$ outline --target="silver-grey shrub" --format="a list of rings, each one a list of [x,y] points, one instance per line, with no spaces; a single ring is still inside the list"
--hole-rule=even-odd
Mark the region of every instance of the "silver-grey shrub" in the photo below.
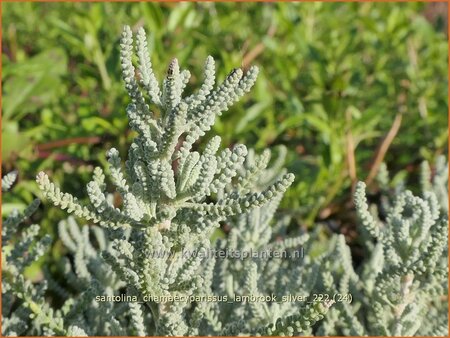
[[[16,226],[39,206],[36,200],[23,214],[15,213],[3,222],[2,307],[2,335],[169,335],[262,335],[266,336],[297,335],[387,335],[446,334],[447,305],[441,298],[447,294],[447,211],[448,193],[444,185],[448,172],[445,160],[438,161],[436,174],[431,177],[429,168],[424,163],[421,183],[424,192],[418,197],[400,187],[394,198],[387,186],[389,180],[385,169],[378,178],[384,194],[380,211],[367,204],[364,183],[359,183],[355,195],[355,204],[363,230],[361,234],[368,258],[356,268],[343,235],[332,235],[325,239],[320,223],[313,232],[288,233],[290,217],[275,213],[282,196],[293,180],[293,175],[282,170],[286,149],[279,147],[275,161],[269,149],[258,155],[243,145],[220,149],[220,137],[212,136],[201,152],[195,143],[211,129],[216,118],[249,91],[256,79],[259,70],[253,66],[244,74],[241,69],[234,69],[221,84],[216,85],[214,60],[208,56],[204,69],[204,82],[195,94],[182,96],[190,76],[189,71],[180,69],[176,58],[171,62],[161,87],[153,72],[144,30],[139,29],[134,43],[131,28],[125,27],[121,41],[121,60],[123,76],[131,101],[126,110],[132,128],[137,135],[129,149],[125,164],[114,147],[107,152],[108,166],[106,173],[97,166],[86,190],[90,202],[85,205],[72,195],[63,192],[42,172],[38,174],[37,181],[46,199],[73,215],[58,223],[58,236],[67,253],[52,271],[45,266],[43,282],[34,284],[24,278],[24,268],[43,254],[51,238],[38,236],[39,226],[33,225],[19,233]],[[243,253],[277,252],[291,254],[300,248],[305,255],[295,259],[271,257],[221,258],[207,253],[229,251]],[[235,296],[275,297],[277,301],[235,301]],[[222,224],[230,229],[224,238],[212,242],[211,237]],[[133,296],[138,301],[103,301],[101,297]],[[12,186],[13,176],[8,174],[1,182],[5,190]],[[116,205],[107,183],[111,183],[122,203]],[[289,296],[301,296],[309,301],[282,301]],[[138,59],[137,70],[133,62],[134,48]],[[63,305],[55,305],[55,298]]]

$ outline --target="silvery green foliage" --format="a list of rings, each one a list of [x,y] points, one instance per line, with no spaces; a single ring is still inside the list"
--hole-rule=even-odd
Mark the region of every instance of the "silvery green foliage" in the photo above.
[[[124,169],[118,151],[114,148],[107,152],[109,177],[122,201],[120,208],[107,199],[105,177],[100,167],[95,170],[92,181],[87,184],[87,193],[91,204],[83,206],[74,196],[60,191],[42,171],[36,179],[45,196],[56,205],[79,217],[100,225],[106,234],[111,247],[100,249],[101,255],[90,247],[87,240],[88,231],[64,233],[64,225],[60,229],[60,237],[75,256],[74,272],[82,286],[91,285],[79,298],[86,301],[85,306],[95,307],[92,295],[117,291],[117,284],[106,284],[102,277],[107,273],[118,283],[124,283],[126,293],[140,298],[160,296],[188,296],[204,293],[207,280],[202,271],[205,260],[202,255],[185,256],[183,252],[207,252],[210,248],[210,236],[220,223],[230,217],[248,212],[258,207],[278,200],[293,180],[293,174],[278,175],[271,184],[256,192],[253,188],[256,175],[264,170],[267,164],[268,153],[263,154],[252,166],[243,166],[244,162],[250,160],[245,145],[237,145],[230,149],[220,150],[220,137],[216,136],[209,140],[202,152],[194,150],[194,143],[210,129],[217,117],[252,88],[258,72],[256,67],[251,67],[245,75],[240,68],[233,70],[220,85],[215,87],[214,60],[208,56],[205,65],[205,80],[198,93],[185,97],[181,96],[190,76],[188,71],[180,70],[176,58],[171,63],[160,88],[151,67],[144,30],[138,31],[134,46],[130,27],[125,27],[121,41],[121,60],[123,76],[131,101],[127,109],[131,127],[138,135],[130,147]],[[189,333],[190,313],[195,313],[199,321],[205,314],[201,311],[194,312],[190,303],[149,301],[141,305],[131,305],[133,329],[122,333],[128,334],[185,335]],[[65,328],[71,332],[83,332],[97,335],[110,334],[111,330],[88,323],[93,317],[80,306],[70,312],[70,319],[64,322]],[[111,305],[100,310],[114,330],[124,324]],[[305,318],[320,318],[315,314],[326,311],[320,304],[305,310]],[[134,47],[139,58],[138,71],[140,82],[136,80],[132,56]]]
[[[339,293],[344,294],[350,292],[354,298],[351,304],[337,303],[322,323],[318,333],[325,335],[373,335],[396,336],[431,335],[448,336],[448,320],[447,287],[448,279],[447,244],[448,222],[447,210],[448,192],[443,184],[447,179],[447,165],[444,158],[439,158],[436,164],[435,176],[431,177],[428,163],[422,165],[422,184],[423,190],[421,196],[414,196],[411,192],[400,187],[388,198],[382,199],[382,211],[370,206],[366,199],[365,185],[361,182],[357,185],[354,199],[357,212],[364,230],[362,234],[365,241],[367,259],[361,263],[358,269],[353,268],[350,255],[342,237],[336,244],[336,249],[341,248],[340,260],[331,265],[330,269],[337,283]],[[386,192],[389,180],[387,172],[384,167],[378,181]]]
[[[127,108],[131,128],[139,134],[129,149],[128,158],[123,172],[118,151],[114,148],[107,152],[111,180],[123,201],[122,210],[106,202],[104,193],[105,185],[94,178],[88,185],[87,189],[91,204],[83,207],[75,197],[60,191],[42,171],[36,178],[45,195],[57,205],[69,212],[113,229],[129,226],[148,229],[148,225],[166,229],[170,232],[187,230],[186,225],[191,218],[201,218],[205,228],[214,228],[210,222],[233,215],[263,204],[286,190],[293,180],[293,174],[286,174],[264,191],[257,193],[246,193],[228,192],[223,189],[232,179],[245,180],[249,173],[237,173],[236,169],[242,164],[248,154],[245,145],[237,145],[232,149],[219,150],[221,137],[215,136],[209,141],[202,153],[192,150],[193,144],[211,128],[215,118],[251,89],[259,70],[252,66],[244,76],[241,69],[234,69],[221,84],[215,88],[214,61],[208,56],[205,65],[205,80],[198,93],[183,98],[182,93],[189,77],[189,72],[180,70],[176,58],[171,62],[161,89],[156,84],[148,53],[143,29],[138,31],[136,48],[139,59],[140,86],[135,77],[135,69],[132,62],[133,39],[130,27],[125,27],[121,42],[121,58],[124,80],[132,102]],[[152,113],[140,88],[144,89],[158,113]],[[215,203],[208,201],[212,198],[216,199]]]
[[[49,317],[51,310],[45,302],[44,295],[46,287],[45,283],[35,287],[33,283],[24,277],[24,270],[43,255],[51,240],[50,236],[38,237],[39,226],[35,224],[27,226],[21,232],[18,227],[31,216],[37,209],[39,205],[39,200],[34,200],[23,212],[15,210],[2,221],[2,335],[17,335],[29,333],[28,329],[32,321],[45,323]],[[11,188],[17,176],[17,172],[12,172],[2,177],[2,191],[6,192]],[[46,323],[50,326],[57,326],[57,323]]]
[[[274,224],[274,216],[282,195],[278,196],[262,206],[228,219],[227,222],[231,229],[226,239],[219,241],[215,250],[231,253],[227,258],[213,258],[205,265],[203,292],[228,297],[229,302],[199,302],[194,310],[194,315],[188,333],[192,335],[255,335],[272,336],[289,335],[308,335],[312,333],[311,327],[322,318],[332,304],[333,300],[305,302],[283,301],[283,296],[294,295],[308,297],[314,292],[319,293],[324,289],[317,278],[321,263],[320,257],[313,259],[300,255],[312,242],[307,234],[302,234],[296,237],[285,237],[283,233],[289,221],[289,217],[282,217]],[[265,169],[270,158],[270,154],[268,150],[259,155],[252,154],[240,169],[244,172],[249,170],[251,175],[243,186],[241,181],[234,188],[252,191],[264,190],[266,186],[277,180],[285,174],[281,167],[284,162],[285,148],[280,148],[279,157],[270,169]],[[234,297],[250,295],[261,297],[270,296],[267,301],[249,301],[243,302]],[[281,257],[262,255],[269,252],[285,253],[299,256]],[[272,294],[276,300],[271,299]],[[283,236],[281,241],[278,237]]]
[[[434,170],[434,174],[432,176],[429,164],[425,160],[422,164],[421,179],[422,190],[425,198],[425,194],[430,191],[435,194],[438,200],[440,207],[444,213],[448,213],[448,207],[449,203],[448,198],[448,193],[447,189],[448,185],[448,178],[449,174],[448,167],[448,163],[444,156],[439,156],[436,161]]]
[[[102,229],[84,226],[81,231],[72,217],[59,223],[59,237],[73,255],[73,264],[66,256],[61,259],[62,269],[61,273],[65,278],[65,286],[59,285],[48,270],[44,269],[44,280],[38,283],[34,283],[25,277],[24,270],[44,255],[51,242],[50,235],[39,236],[40,227],[35,224],[25,227],[23,231],[19,231],[19,226],[23,223],[36,211],[40,203],[36,198],[23,212],[14,211],[2,222],[2,334],[6,336],[27,335],[53,335],[82,336],[92,332],[100,332],[95,325],[102,325],[102,330],[105,334],[114,335],[121,333],[122,323],[115,322],[110,309],[115,303],[103,303],[103,309],[89,308],[94,296],[100,293],[108,294],[124,286],[101,260],[100,250],[111,250]],[[2,190],[7,191],[15,181],[16,173],[6,175],[2,180]],[[64,301],[60,308],[55,309],[47,298],[52,292],[59,301]],[[95,236],[97,250],[92,246],[89,239],[89,229]],[[114,309],[122,314],[124,309]],[[87,332],[81,327],[88,327]],[[90,277],[95,274],[96,279]],[[82,314],[89,314],[85,318]],[[128,321],[127,316],[122,319]]]
[[[124,334],[141,336],[159,334],[173,335],[170,329],[175,329],[185,322],[186,334],[195,335],[215,334],[220,335],[249,334],[278,335],[283,334],[310,333],[312,324],[321,319],[333,302],[315,302],[311,304],[258,302],[246,304],[238,301],[232,305],[221,302],[197,301],[181,306],[175,302],[172,306],[178,306],[178,312],[160,314],[163,319],[165,331],[161,332],[156,331],[158,326],[151,309],[156,304],[131,302],[102,302],[92,301],[94,294],[89,286],[94,283],[96,295],[118,295],[127,285],[119,280],[107,262],[101,258],[119,255],[107,235],[109,228],[83,226],[81,231],[73,218],[69,218],[58,225],[59,237],[73,259],[63,258],[60,274],[64,276],[73,294],[67,288],[60,285],[48,274],[46,275],[50,290],[69,303],[73,297],[87,300],[91,297],[84,309],[80,307],[68,318],[64,318],[68,334],[85,334],[117,335]],[[316,284],[318,263],[310,260],[304,265],[301,257],[281,265],[279,260],[261,262],[252,260],[238,261],[227,259],[221,262],[209,257],[203,264],[196,266],[190,263],[186,268],[192,270],[192,278],[198,279],[200,286],[192,291],[192,296],[229,296],[231,301],[235,295],[264,295],[270,291],[280,297],[288,292],[290,288],[305,295],[311,291]],[[218,248],[226,244],[232,250],[281,250],[297,249],[309,239],[307,235],[270,243],[272,218],[282,195],[278,196],[264,205],[227,220],[233,228],[227,242],[219,243]],[[251,149],[246,160],[236,171],[243,173],[252,173],[245,179],[227,184],[226,191],[244,190],[250,192],[262,191],[283,176],[285,171],[281,169],[286,150],[281,147],[277,158],[270,168],[266,168],[270,158],[269,150],[258,156]],[[257,284],[265,285],[263,273],[272,277],[266,287],[256,290]],[[287,225],[284,217],[275,228],[283,229]],[[258,318],[255,313],[261,314],[261,308],[271,311]],[[130,230],[121,238],[129,242]],[[103,179],[97,167],[94,177]],[[304,279],[300,280],[297,275],[303,270]],[[170,267],[172,272],[180,267]],[[243,240],[236,241],[242,234]],[[246,326],[244,318],[249,319]],[[129,294],[138,294],[134,290]],[[284,289],[279,288],[281,282]]]
[[[123,166],[117,149],[108,150],[108,175],[121,202],[117,205],[108,190],[104,171],[97,167],[86,189],[90,204],[84,205],[72,195],[63,192],[43,173],[38,174],[37,181],[45,196],[56,205],[93,224],[80,226],[72,216],[58,224],[58,236],[67,251],[54,271],[44,270],[44,282],[34,285],[23,277],[23,268],[41,255],[49,239],[38,239],[36,225],[18,235],[14,226],[30,215],[37,206],[37,201],[22,214],[15,213],[3,223],[3,271],[3,334],[86,336],[219,335],[415,335],[447,334],[447,304],[441,297],[447,293],[446,237],[448,224],[446,217],[448,194],[446,188],[448,168],[443,159],[439,160],[433,173],[424,163],[421,179],[423,193],[418,198],[400,186],[390,191],[387,170],[382,171],[378,179],[388,197],[382,198],[380,211],[367,204],[364,184],[358,184],[355,196],[357,211],[364,230],[362,236],[369,258],[356,268],[343,235],[332,236],[325,247],[319,225],[314,232],[288,236],[289,216],[274,215],[283,194],[294,178],[282,169],[285,149],[279,148],[279,157],[269,166],[270,154],[268,150],[259,155],[241,145],[220,150],[220,137],[212,137],[201,152],[194,144],[213,126],[215,118],[247,92],[256,80],[257,68],[252,68],[244,75],[240,69],[233,70],[221,85],[215,86],[214,61],[208,56],[205,65],[205,80],[197,93],[182,97],[190,75],[173,59],[160,88],[153,72],[144,31],[138,30],[135,47],[130,27],[125,27],[121,41],[121,61],[124,80],[132,103],[126,108],[131,127],[137,134]],[[239,253],[272,251],[285,252],[301,249],[305,255],[294,259],[265,258],[221,259],[205,255],[211,249],[233,250]],[[246,295],[267,296],[272,294],[279,299],[288,295],[309,297],[308,301],[280,301],[238,302],[233,297]],[[144,297],[166,297],[228,296],[230,302],[196,300],[192,301],[143,301]],[[99,301],[95,297],[124,295],[137,297],[138,302]],[[230,230],[226,237],[211,245],[211,234],[221,225]],[[12,186],[12,175],[2,179],[2,190]],[[133,47],[138,57],[137,73],[132,61]],[[335,303],[336,294],[348,297]],[[323,295],[326,299],[310,299],[315,295]]]
[[[80,227],[72,216],[58,224],[58,235],[64,246],[68,251],[61,261],[58,274],[64,276],[64,286],[58,283],[49,271],[46,271],[46,277],[49,288],[58,299],[65,301],[64,305],[68,310],[63,319],[68,335],[104,335],[108,336],[127,335],[145,335],[145,332],[139,331],[140,327],[136,327],[135,321],[142,317],[135,313],[141,305],[133,302],[128,303],[112,301],[98,301],[94,298],[99,295],[107,297],[119,294],[121,289],[126,288],[126,284],[116,275],[102,257],[102,253],[114,255],[118,254],[114,249],[112,243],[108,238],[107,233],[103,228],[93,225]],[[125,240],[129,235],[129,231],[123,233]],[[78,300],[79,304],[72,306],[73,300]],[[107,199],[112,201],[112,195],[108,195]]]
[[[2,179],[2,191],[8,191],[12,186],[13,185],[17,178],[17,171],[13,171],[11,172],[6,174]]]

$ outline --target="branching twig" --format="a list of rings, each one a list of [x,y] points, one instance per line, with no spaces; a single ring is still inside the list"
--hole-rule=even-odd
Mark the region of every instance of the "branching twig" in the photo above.
[[[389,131],[383,140],[378,149],[376,153],[368,176],[365,181],[366,185],[370,185],[373,180],[376,176],[380,166],[387,152],[387,151],[398,132],[401,124],[402,116],[399,112],[396,116],[394,121]]]

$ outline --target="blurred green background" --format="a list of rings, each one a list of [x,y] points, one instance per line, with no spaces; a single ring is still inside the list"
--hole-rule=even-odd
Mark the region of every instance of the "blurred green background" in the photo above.
[[[193,75],[189,89],[197,88],[201,81],[202,67],[207,54],[215,57],[220,81],[233,68],[256,64],[262,70],[254,88],[246,98],[219,118],[212,132],[220,135],[225,146],[240,142],[259,151],[282,144],[288,147],[287,168],[296,175],[296,181],[286,194],[281,207],[282,212],[291,214],[298,225],[311,226],[316,221],[335,219],[342,223],[351,206],[351,185],[356,179],[366,180],[374,164],[377,151],[393,125],[393,140],[386,153],[381,152],[377,158],[386,162],[398,179],[409,175],[413,187],[420,162],[425,159],[433,162],[437,155],[447,153],[448,127],[448,57],[446,5],[417,3],[208,3],[3,3],[2,80],[2,173],[18,168],[19,180],[13,193],[3,201],[4,212],[28,204],[38,193],[34,178],[38,171],[45,170],[62,189],[79,197],[85,196],[84,190],[94,166],[105,162],[105,151],[115,145],[124,156],[132,136],[128,132],[125,108],[129,101],[121,81],[118,46],[123,24],[130,24],[134,30],[143,25],[148,33],[152,58],[156,74],[162,77],[171,58],[177,57],[182,67],[190,70]],[[48,205],[36,216],[48,231],[55,231],[56,221],[66,216]]]

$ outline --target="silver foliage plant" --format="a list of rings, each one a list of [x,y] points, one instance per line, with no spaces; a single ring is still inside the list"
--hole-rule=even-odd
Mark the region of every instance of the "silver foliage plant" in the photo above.
[[[217,225],[217,221],[261,205],[283,193],[295,178],[292,174],[285,174],[276,182],[259,193],[250,192],[247,187],[252,178],[251,170],[261,170],[256,167],[238,175],[237,170],[245,160],[248,151],[244,145],[237,145],[232,149],[219,150],[221,137],[217,136],[210,139],[202,153],[192,150],[194,143],[210,129],[217,117],[251,89],[259,70],[254,66],[244,75],[241,69],[234,69],[221,84],[214,89],[215,80],[214,63],[212,57],[208,57],[205,64],[205,80],[198,93],[183,98],[182,94],[191,74],[187,70],[180,71],[176,58],[170,64],[161,90],[151,68],[144,31],[139,29],[136,39],[136,48],[139,59],[139,84],[135,77],[135,68],[132,62],[133,39],[131,29],[126,27],[121,38],[121,60],[123,76],[132,103],[126,108],[131,127],[138,135],[130,147],[123,172],[118,151],[113,148],[107,152],[110,178],[123,201],[122,209],[117,208],[106,201],[104,175],[101,169],[97,168],[94,177],[87,187],[90,205],[82,206],[76,198],[59,190],[42,171],[36,178],[45,195],[57,205],[71,213],[112,229],[120,229],[127,226],[147,232],[151,229],[159,231],[166,230],[167,234],[178,234],[174,243],[179,247],[200,242]],[[152,112],[140,88],[146,92],[151,104],[158,108],[158,113]],[[233,179],[238,181],[238,188],[231,192],[225,188]],[[215,202],[208,201],[213,197]]]
[[[26,221],[39,207],[40,201],[36,199],[22,212],[14,210],[2,221],[2,334],[14,336],[28,333],[32,319],[36,322],[52,321],[52,315],[48,316],[50,309],[44,298],[46,286],[44,282],[37,287],[23,275],[26,268],[43,256],[52,239],[49,235],[39,238],[38,234],[40,227],[36,224],[29,225],[22,232],[18,232],[18,227]],[[2,192],[8,192],[17,178],[17,172],[13,171],[5,175],[2,179]]]
[[[216,263],[215,273],[218,277],[215,287],[222,294],[276,294],[279,299],[289,294],[310,297],[324,297],[324,303],[331,306],[323,320],[316,324],[314,330],[310,328],[296,329],[292,315],[298,313],[298,305],[292,302],[236,304],[232,308],[221,303],[205,305],[216,314],[214,318],[232,318],[233,322],[225,326],[222,332],[237,334],[250,323],[258,324],[269,318],[282,318],[274,328],[257,331],[264,335],[367,336],[410,336],[421,335],[448,336],[448,249],[447,245],[448,213],[448,165],[443,156],[437,159],[433,176],[427,162],[422,163],[421,178],[422,193],[417,197],[404,188],[403,183],[391,188],[385,165],[378,178],[381,195],[381,209],[367,202],[365,183],[359,181],[354,196],[354,203],[361,226],[360,231],[361,244],[364,248],[364,260],[356,265],[343,235],[333,235],[327,240],[323,239],[322,225],[317,223],[315,231],[292,238],[276,239],[280,234],[284,234],[290,217],[272,220],[278,201],[272,201],[263,208],[256,208],[232,220],[233,226],[224,247],[246,250],[263,250],[271,246],[286,249],[302,246],[307,254],[300,260],[253,260],[235,263],[227,260]],[[272,175],[265,173],[256,181],[264,183],[264,177],[270,181]],[[333,296],[336,302],[328,303]]]
[[[121,41],[121,60],[123,76],[131,101],[127,109],[130,125],[137,135],[129,150],[124,169],[117,149],[108,150],[109,176],[122,201],[120,208],[108,201],[104,172],[96,167],[92,181],[86,186],[90,205],[82,205],[74,196],[61,192],[42,171],[36,179],[46,198],[74,215],[100,225],[107,233],[112,248],[96,255],[87,245],[74,245],[80,241],[88,243],[87,237],[60,227],[61,238],[75,254],[75,273],[89,290],[83,293],[108,293],[98,274],[90,269],[91,264],[97,267],[104,263],[114,272],[114,281],[122,282],[127,294],[143,299],[158,297],[205,296],[214,275],[204,273],[205,256],[200,254],[185,255],[185,252],[207,253],[210,249],[210,235],[225,220],[279,200],[294,178],[292,174],[276,175],[272,181],[258,189],[256,179],[265,169],[269,161],[269,152],[251,158],[245,145],[236,145],[231,149],[220,150],[220,136],[212,137],[201,152],[194,150],[194,143],[210,129],[216,117],[249,91],[256,79],[258,68],[252,67],[244,74],[241,69],[234,69],[219,86],[215,86],[214,60],[209,56],[205,62],[204,82],[197,93],[186,97],[181,96],[190,76],[188,71],[180,69],[176,59],[171,61],[161,89],[153,73],[144,31],[137,31],[135,47],[130,27],[125,27]],[[206,334],[213,332],[208,327],[214,319],[207,305],[176,301],[146,301],[143,305],[133,304],[131,310],[134,330],[130,333],[166,335]],[[241,327],[243,333],[280,332],[284,326],[293,332],[302,331],[321,318],[331,303],[315,303],[305,307],[291,320],[293,324],[279,322],[273,329],[274,319],[268,316],[254,325]],[[77,328],[87,334],[131,334],[117,331],[121,326],[114,312],[114,305],[103,305],[102,313],[118,324],[106,330],[86,322],[94,318],[81,316]],[[137,52],[139,83],[135,76],[135,67],[132,61],[133,47]],[[270,208],[265,223],[269,221],[274,208]],[[111,292],[117,290],[120,283],[114,287],[108,284]],[[206,322],[204,331],[197,328],[202,322]]]
[[[379,210],[367,203],[364,183],[359,183],[355,195],[355,204],[362,228],[361,237],[367,259],[356,266],[343,235],[333,235],[327,240],[319,223],[314,231],[288,236],[289,218],[275,213],[284,192],[293,181],[293,175],[282,170],[286,149],[279,147],[277,159],[267,150],[258,155],[241,144],[220,150],[220,137],[212,137],[201,152],[194,143],[213,126],[215,118],[251,89],[259,70],[252,66],[245,75],[240,69],[234,69],[220,85],[215,85],[214,60],[209,56],[205,62],[204,82],[196,94],[182,97],[191,73],[180,69],[176,59],[171,62],[161,88],[153,72],[144,30],[138,30],[134,45],[131,29],[125,26],[121,41],[121,61],[124,80],[131,99],[127,112],[131,127],[137,134],[128,152],[127,161],[123,164],[116,149],[108,151],[108,176],[121,200],[118,206],[107,188],[105,172],[97,167],[87,187],[89,204],[85,205],[53,184],[45,173],[39,173],[37,181],[46,198],[73,215],[58,224],[58,235],[67,252],[52,271],[44,268],[43,282],[34,284],[23,277],[23,269],[43,254],[50,241],[48,236],[38,237],[39,226],[32,225],[17,233],[17,224],[31,215],[38,205],[38,200],[21,214],[15,213],[3,222],[2,273],[3,318],[2,335],[131,335],[135,336],[158,335],[261,335],[265,336],[322,335],[447,335],[447,303],[442,299],[447,293],[447,216],[448,192],[445,187],[449,169],[444,159],[439,159],[433,176],[427,163],[423,165],[421,178],[422,194],[418,197],[398,185],[393,195],[385,167],[378,179],[383,194]],[[242,259],[221,258],[206,254],[211,251],[260,252],[275,250],[288,253],[303,248],[304,256],[294,259],[281,259],[268,256]],[[235,296],[274,296],[278,301],[234,301]],[[226,237],[211,243],[211,235],[222,224],[230,229]],[[134,296],[139,301],[100,301],[97,296]],[[13,173],[2,178],[2,189],[9,189],[14,181]],[[303,301],[281,301],[289,295],[302,296]],[[203,296],[228,297],[228,301],[209,301]],[[132,58],[134,47],[138,58],[137,77]],[[79,226],[80,219],[86,219],[89,224]],[[179,301],[183,297],[190,297],[191,301]]]
[[[448,165],[442,155],[436,162],[434,175],[431,175],[429,164],[424,161],[421,172],[421,193],[418,197],[404,188],[404,184],[400,184],[390,189],[388,171],[384,165],[377,179],[382,192],[380,209],[366,201],[365,183],[359,182],[354,195],[355,207],[361,223],[365,260],[355,269],[342,238],[338,237],[336,243],[330,245],[331,251],[340,252],[340,260],[330,261],[329,270],[324,272],[324,279],[328,278],[336,280],[334,288],[341,294],[350,292],[353,296],[352,303],[339,302],[330,310],[317,333],[323,335],[426,336],[448,336],[448,192],[446,188],[448,183]]]

